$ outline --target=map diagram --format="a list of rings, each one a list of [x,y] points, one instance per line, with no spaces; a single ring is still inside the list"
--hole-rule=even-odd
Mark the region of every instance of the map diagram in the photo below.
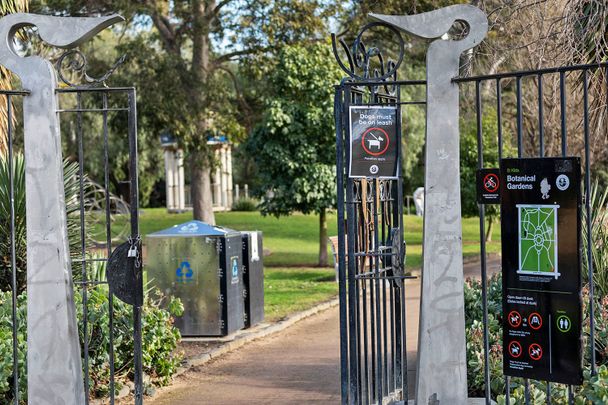
[[[519,242],[519,268],[517,272],[521,274],[529,274],[549,276],[559,278],[558,265],[557,243],[558,239],[557,228],[557,213],[559,205],[522,205],[517,205],[518,210]]]

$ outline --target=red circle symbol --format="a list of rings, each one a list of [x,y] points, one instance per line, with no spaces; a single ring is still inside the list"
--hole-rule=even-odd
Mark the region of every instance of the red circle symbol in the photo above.
[[[520,326],[522,319],[522,318],[519,312],[514,310],[509,313],[508,318],[509,323],[511,327],[516,328]]]
[[[374,127],[366,130],[361,138],[361,144],[366,153],[373,156],[379,156],[385,153],[388,149],[390,142],[390,138],[385,130],[381,128]],[[372,151],[372,147],[377,150],[374,152]],[[366,147],[366,141],[368,144]],[[385,145],[382,147],[383,143]]]
[[[529,315],[528,320],[528,324],[532,329],[537,330],[541,328],[542,326],[542,318],[539,313],[534,312]]]
[[[497,175],[493,173],[490,173],[485,176],[483,180],[483,185],[484,189],[488,192],[493,193],[497,191],[499,187],[499,180]]]
[[[510,355],[515,358],[516,358],[520,357],[522,352],[522,348],[520,343],[516,341],[512,341],[508,346]]]
[[[540,345],[536,343],[532,343],[529,347],[529,354],[531,359],[535,360],[539,360],[541,359],[543,354],[542,349]]]

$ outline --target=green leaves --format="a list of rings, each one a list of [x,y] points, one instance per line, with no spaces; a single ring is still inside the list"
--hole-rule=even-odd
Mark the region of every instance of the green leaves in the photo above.
[[[584,292],[584,318],[583,323],[586,354],[583,386],[575,388],[575,405],[608,403],[608,296],[597,298],[595,308],[596,342],[595,349],[599,365],[596,376],[591,376],[589,365],[589,334],[590,330],[588,297],[588,292]],[[480,281],[466,280],[464,291],[469,395],[473,397],[483,396],[485,392],[485,383],[483,375],[483,335],[481,285]],[[490,353],[489,354],[492,398],[496,398],[498,404],[506,405],[504,377],[502,371],[502,326],[500,322],[502,315],[502,295],[501,278],[498,273],[488,281],[488,321]],[[524,388],[522,379],[512,377],[511,382],[510,405],[520,404],[524,403]],[[531,404],[544,404],[546,400],[546,386],[544,382],[532,381],[530,390],[531,396]],[[552,403],[567,405],[567,386],[560,384],[552,384]]]
[[[326,83],[338,83],[342,75],[335,65],[328,43],[318,43],[307,46],[286,46],[276,54],[276,65],[269,64],[265,73],[268,77],[268,87],[263,94],[265,113],[261,122],[252,133],[247,144],[247,150],[254,158],[260,172],[261,184],[259,194],[262,199],[261,206],[263,214],[287,215],[295,211],[306,213],[317,212],[335,205],[335,135],[333,117],[333,89]]]

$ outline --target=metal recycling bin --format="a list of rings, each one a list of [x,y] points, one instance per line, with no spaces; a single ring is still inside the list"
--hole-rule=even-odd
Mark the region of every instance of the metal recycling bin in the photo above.
[[[257,324],[264,320],[264,282],[263,259],[263,253],[262,232],[256,231],[252,232],[242,232],[242,239],[243,274],[244,290],[245,320],[245,327],[248,328]]]
[[[198,221],[190,221],[158,232],[147,235],[145,239],[146,253],[146,262],[144,268],[151,286],[156,287],[164,294],[180,298],[184,306],[184,315],[176,318],[175,324],[184,336],[224,336],[244,327],[244,312],[242,262],[242,233],[230,229],[214,226]]]

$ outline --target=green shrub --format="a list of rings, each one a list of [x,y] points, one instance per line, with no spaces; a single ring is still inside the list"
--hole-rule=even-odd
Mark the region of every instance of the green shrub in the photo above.
[[[19,292],[25,291],[26,285],[26,229],[25,184],[25,166],[23,154],[15,154],[13,160],[13,171],[15,222],[15,242],[17,277],[17,287]],[[10,216],[9,167],[9,162],[7,156],[0,156],[0,291],[10,291],[12,275],[11,262]],[[63,164],[64,174],[64,185],[68,232],[70,251],[73,255],[80,253],[80,206],[79,201],[80,185],[78,172],[79,164],[65,160]],[[90,187],[90,183],[86,175],[83,180],[84,193],[87,193]],[[74,264],[73,273],[78,274],[79,266]]]
[[[258,205],[259,205],[258,201],[252,198],[244,197],[242,197],[233,203],[232,210],[235,211],[246,211],[250,212],[259,210],[258,209]]]
[[[13,395],[13,365],[12,316],[12,292],[0,292],[0,403],[5,404],[11,403]],[[27,378],[25,373],[27,358],[26,310],[27,306],[25,293],[18,296],[17,315],[17,321],[19,326],[17,338],[19,381],[19,395],[21,400],[25,403],[27,392]]]
[[[593,404],[608,403],[608,296],[596,298],[595,314],[596,361],[599,366],[597,375],[592,377],[589,369],[590,353],[588,349],[590,330],[588,289],[583,289],[583,331],[585,360],[584,381],[582,386],[574,388],[575,404]],[[468,374],[469,396],[484,396],[485,390],[484,374],[482,306],[481,293],[481,282],[468,279],[464,287]],[[488,322],[489,340],[490,384],[492,397],[497,399],[498,404],[506,404],[504,394],[505,388],[502,359],[502,302],[501,277],[499,273],[488,280]],[[531,404],[546,404],[546,384],[541,381],[531,381],[530,390]],[[511,378],[510,405],[524,403],[524,391],[523,380],[519,378]],[[552,404],[567,404],[567,386],[560,384],[552,384]]]
[[[180,332],[173,326],[172,315],[180,316],[184,308],[179,299],[170,299],[167,310],[161,309],[160,305],[161,301],[157,292],[151,292],[146,298],[142,312],[142,336],[143,370],[155,385],[166,385],[181,363],[181,354],[176,352],[177,344],[180,338]],[[88,340],[90,388],[92,397],[109,396],[110,370],[109,302],[107,285],[98,285],[88,290]],[[133,378],[133,312],[132,307],[115,298],[113,302],[114,314],[114,355],[116,390]],[[11,292],[0,292],[0,403],[10,403],[13,394],[12,387],[12,374],[13,370]],[[26,313],[27,303],[27,293],[21,293],[18,298],[18,347],[20,400],[27,401],[27,377],[26,373],[27,339]],[[78,319],[83,320],[82,296],[80,290],[74,293]],[[82,350],[84,338],[83,322],[79,322],[79,332]]]
[[[590,189],[590,205],[592,214],[591,221],[592,226],[591,230],[593,243],[591,247],[593,267],[593,276],[596,294],[599,296],[608,296],[608,210],[607,206],[608,200],[608,187],[602,191],[596,181]],[[588,281],[588,258],[586,253],[588,244],[586,216],[586,210],[583,210],[582,225],[582,232],[584,249],[583,260],[583,277],[586,282]]]

